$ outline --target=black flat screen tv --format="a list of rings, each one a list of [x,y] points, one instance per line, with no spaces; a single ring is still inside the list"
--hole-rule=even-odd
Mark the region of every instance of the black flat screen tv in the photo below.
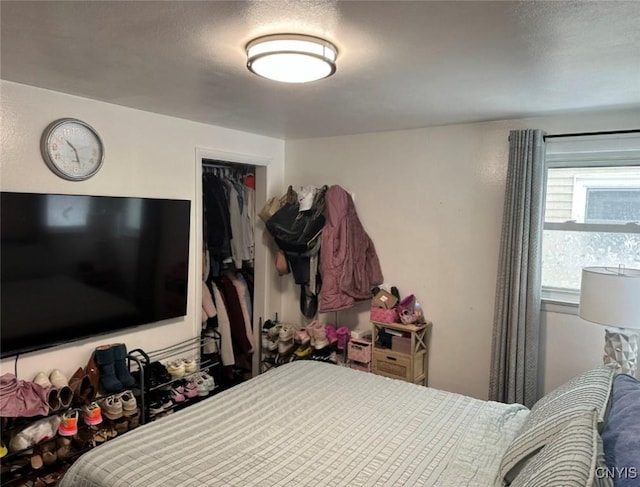
[[[186,315],[188,283],[190,204],[189,200],[2,192],[0,198],[0,356],[7,357],[85,338]]]

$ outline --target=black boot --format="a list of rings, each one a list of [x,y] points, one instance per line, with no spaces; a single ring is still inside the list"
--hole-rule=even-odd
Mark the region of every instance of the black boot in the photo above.
[[[105,345],[96,348],[94,355],[95,361],[97,363],[100,373],[100,383],[106,392],[117,392],[123,389],[123,386],[116,375],[114,349],[114,345]]]
[[[121,383],[124,388],[133,387],[136,383],[135,379],[130,373],[126,361],[127,353],[126,344],[117,344],[113,346],[114,354],[115,371],[117,378]]]

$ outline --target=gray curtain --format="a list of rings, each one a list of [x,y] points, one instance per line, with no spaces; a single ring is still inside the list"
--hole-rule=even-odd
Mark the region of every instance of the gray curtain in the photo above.
[[[544,158],[544,131],[530,130],[510,131],[509,142],[510,148],[506,186],[494,318],[490,396],[491,400],[509,403],[518,402],[530,408],[537,399],[540,314],[541,260],[541,245],[544,216],[544,196],[545,181]]]

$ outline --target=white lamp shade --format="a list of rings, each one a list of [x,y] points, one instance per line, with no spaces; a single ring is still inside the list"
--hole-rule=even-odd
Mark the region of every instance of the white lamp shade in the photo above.
[[[599,267],[587,267],[582,270],[579,316],[586,320],[603,325],[621,328],[635,328],[640,329],[640,270]]]

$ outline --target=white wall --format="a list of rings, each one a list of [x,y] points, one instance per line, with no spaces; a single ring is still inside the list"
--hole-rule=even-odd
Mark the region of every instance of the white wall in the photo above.
[[[429,386],[484,398],[488,395],[493,312],[507,161],[509,129],[540,128],[550,133],[561,133],[636,128],[640,119],[640,110],[612,112],[582,113],[572,115],[447,126],[404,131],[290,141],[286,143],[286,182],[295,186],[310,184],[339,184],[354,195],[359,216],[376,246],[386,282],[397,286],[402,294],[414,293],[434,325],[430,347]],[[543,319],[544,353],[539,376],[543,390],[549,390],[581,371],[601,362],[604,329],[584,322],[576,316],[546,312]],[[356,327],[367,327],[368,309],[366,302],[354,311],[329,314],[322,319]],[[300,321],[296,290],[288,277],[282,315],[287,320]]]
[[[284,176],[285,145],[284,141],[135,110],[3,81],[0,85],[1,146],[0,190],[182,198],[198,201],[195,155],[196,147],[269,160],[264,197],[280,194],[285,184],[339,184],[354,194],[359,215],[377,247],[386,281],[397,285],[403,294],[415,293],[433,324],[429,380],[431,386],[487,398],[494,296],[508,146],[508,130],[535,126],[553,133],[635,128],[640,120],[640,110],[605,112],[429,128],[425,129],[286,142],[286,180]],[[97,344],[122,341],[130,347],[158,348],[195,333],[199,319],[197,280],[191,280],[186,318],[140,328],[131,332],[82,341],[18,358],[18,377],[29,379],[38,371],[59,368],[69,375],[86,361]],[[55,176],[45,165],[38,150],[41,132],[50,121],[67,115],[83,119],[98,129],[106,145],[106,160],[101,172],[86,182],[67,182]],[[570,315],[545,312],[543,319],[544,350],[540,378],[545,391],[601,361],[604,330]],[[279,286],[284,285],[282,318],[301,322],[297,292],[290,277],[279,278],[271,271],[264,276],[266,312],[271,315],[280,308]],[[327,315],[322,319],[352,326],[367,326],[368,302],[350,311]],[[192,237],[190,267],[193,276],[199,274],[196,242]],[[0,361],[0,373],[14,372],[14,359]],[[258,235],[259,245],[268,246],[269,240]],[[272,258],[266,249],[261,258]]]
[[[249,161],[255,159],[267,164],[264,186],[257,194],[258,199],[281,193],[284,163],[284,142],[280,140],[131,109],[9,82],[2,81],[0,85],[1,144],[0,189],[6,191],[177,198],[192,200],[192,212],[188,312],[185,318],[137,328],[133,331],[76,342],[71,344],[20,356],[17,364],[18,378],[30,379],[40,370],[49,371],[57,367],[70,376],[79,366],[84,366],[96,345],[123,341],[130,348],[157,349],[196,335],[199,331],[200,311],[198,277],[201,273],[196,216],[200,202],[196,161],[196,148],[203,155],[212,151]],[[41,131],[52,121],[62,117],[76,117],[89,123],[99,132],[106,147],[105,163],[98,174],[84,182],[64,181],[48,169],[39,153]],[[273,272],[269,272],[261,279],[268,292],[264,306],[277,309],[280,298]],[[256,251],[263,263],[270,256],[262,238],[258,238]],[[0,373],[14,372],[14,358],[0,361]]]

